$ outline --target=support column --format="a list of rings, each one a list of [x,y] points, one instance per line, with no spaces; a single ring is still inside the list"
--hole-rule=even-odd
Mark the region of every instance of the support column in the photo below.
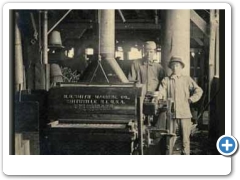
[[[186,75],[190,75],[190,10],[164,10],[162,13],[163,21],[162,32],[161,36],[162,40],[162,53],[161,58],[162,64],[164,68],[168,75],[170,75],[172,71],[168,68],[168,64],[170,60],[171,56],[176,56],[181,57],[184,63],[185,63],[185,67],[183,70],[183,74]]]
[[[208,109],[209,111],[209,124],[208,128],[209,132],[209,138],[212,140],[217,141],[217,140],[220,136],[224,134],[224,121],[220,121],[221,119],[219,115],[221,114],[220,112],[219,99],[222,98],[219,94],[219,88],[220,84],[219,77],[219,23],[219,10],[212,9],[211,11],[210,9],[210,25],[209,46],[209,73],[208,100],[210,103],[210,105]]]
[[[99,34],[100,40],[100,47],[99,51],[103,61],[107,62],[107,64],[109,64],[114,72],[121,81],[122,82],[128,82],[128,80],[122,70],[119,66],[114,57],[115,55],[115,10],[98,10],[100,11],[99,16],[100,21],[99,24],[100,32],[99,30],[100,36]]]
[[[49,12],[45,11],[43,13],[43,60],[45,67],[45,90],[48,90],[50,86],[50,65],[48,63],[48,13]]]
[[[124,45],[126,46],[122,46],[124,55],[124,60],[129,60],[129,53],[131,49],[131,47],[127,44]]]
[[[115,11],[113,10],[100,10],[100,55],[103,57],[101,58],[110,59],[114,58],[115,46]]]
[[[23,88],[24,71],[23,62],[22,47],[21,38],[21,34],[18,25],[17,20],[18,22],[19,15],[17,11],[15,14],[15,91],[21,91]]]
[[[48,33],[47,35],[48,29],[48,18],[47,11],[44,11],[43,14],[43,62],[44,64],[48,64],[48,50],[47,52],[48,48]]]

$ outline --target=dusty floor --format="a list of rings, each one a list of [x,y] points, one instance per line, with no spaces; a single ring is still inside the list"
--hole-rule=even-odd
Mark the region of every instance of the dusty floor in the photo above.
[[[193,155],[217,155],[219,154],[216,148],[216,142],[208,138],[208,131],[204,130],[197,130],[191,135],[190,140],[190,154]],[[176,155],[180,155],[181,153],[181,148],[180,137],[178,137],[175,145],[173,154]]]
[[[202,129],[198,129],[197,126],[198,125],[193,125],[192,128],[192,132],[190,138],[190,154],[193,155],[217,155],[219,154],[216,147],[216,139],[215,141],[208,138],[208,129],[206,125],[206,127]],[[165,150],[162,151],[162,154],[161,151],[163,146],[164,148],[165,144],[161,144],[158,140],[158,143],[154,143],[157,145],[150,146],[146,151],[145,154],[148,155],[158,155],[165,154]],[[179,136],[178,136],[174,147],[173,150],[173,155],[181,155],[181,141]]]

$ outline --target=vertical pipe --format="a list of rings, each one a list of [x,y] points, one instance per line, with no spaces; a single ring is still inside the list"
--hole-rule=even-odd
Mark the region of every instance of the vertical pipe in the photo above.
[[[123,55],[124,57],[123,56],[124,60],[129,60],[129,56],[130,46],[129,46],[125,44],[126,45],[122,47],[123,49]]]
[[[23,60],[22,49],[21,36],[20,32],[17,21],[18,23],[19,14],[17,11],[15,14],[15,90],[17,91],[21,91],[21,88],[19,87],[23,87],[23,81],[24,77],[23,76]]]
[[[48,50],[47,52],[48,48],[48,33],[47,35],[48,29],[48,20],[47,11],[44,11],[43,14],[44,18],[43,16],[43,62],[44,64],[48,64]]]
[[[103,57],[101,58],[112,59],[114,58],[115,46],[115,11],[113,10],[100,10],[100,55]]]
[[[109,64],[120,80],[122,82],[126,83],[129,81],[128,80],[122,70],[119,66],[114,57],[115,55],[115,10],[98,10],[100,11],[99,16],[100,14],[100,21],[99,25],[100,31],[99,29],[100,36],[99,34],[100,40],[100,51],[101,59]]]
[[[190,10],[165,10],[167,11],[162,11],[163,23],[163,29],[161,37],[162,39],[162,49],[161,58],[162,64],[164,68],[168,75],[172,72],[171,71],[168,67],[169,59],[170,61],[171,56],[180,56],[185,64],[185,68],[183,70],[183,74],[188,75],[190,75]]]
[[[139,153],[140,155],[144,155],[143,148],[143,113],[142,115],[143,108],[142,103],[143,105],[143,97],[141,96],[142,97],[138,97],[137,100],[137,113],[138,129],[138,135]]]
[[[210,98],[211,87],[212,81],[215,74],[215,53],[216,37],[216,30],[215,21],[214,23],[215,18],[214,16],[215,12],[214,11],[216,10],[210,10],[210,29],[209,46],[209,81],[208,96],[209,94],[208,98],[210,101],[211,97]]]
[[[48,63],[48,13],[49,12],[45,11],[43,13],[44,18],[43,16],[43,61],[45,68],[45,90],[48,90],[50,85],[50,67]]]
[[[216,10],[215,16],[216,20],[216,24],[217,22],[216,27],[216,64],[215,67],[216,65],[215,73],[216,71],[215,75],[219,77],[219,10]]]
[[[216,48],[216,35],[217,35],[216,31],[215,12],[217,10],[212,9],[211,11],[210,9],[210,26],[209,45],[209,71],[208,94],[208,102],[212,102],[212,95],[217,92],[216,91],[217,87],[216,86],[216,80],[215,83],[213,82],[214,76],[216,72]],[[215,126],[218,122],[217,116],[213,116],[212,114],[217,112],[218,107],[217,106],[213,108],[213,107],[210,103],[210,105],[208,108],[209,121],[208,125],[209,133],[209,138],[216,138],[218,135],[219,126],[215,127]],[[217,130],[212,130],[215,129]]]
[[[38,26],[39,24],[38,31],[38,36],[39,38],[38,37],[39,41],[39,50],[41,50],[42,44],[42,12],[40,11],[38,11]],[[41,64],[42,62],[42,55],[41,57]]]

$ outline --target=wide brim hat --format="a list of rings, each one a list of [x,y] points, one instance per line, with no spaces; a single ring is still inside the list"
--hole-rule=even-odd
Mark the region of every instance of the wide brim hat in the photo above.
[[[168,67],[171,68],[171,63],[175,62],[179,62],[182,66],[184,69],[185,66],[184,61],[183,63],[182,58],[176,56],[172,56],[169,62]]]

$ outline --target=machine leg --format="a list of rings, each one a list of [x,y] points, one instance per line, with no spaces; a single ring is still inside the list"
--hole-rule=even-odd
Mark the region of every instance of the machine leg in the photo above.
[[[143,114],[142,116],[143,109],[142,111],[143,98],[141,97],[140,96],[137,100],[137,109],[138,125],[138,134],[139,142],[138,140],[139,144],[139,151],[140,155],[143,155]]]

